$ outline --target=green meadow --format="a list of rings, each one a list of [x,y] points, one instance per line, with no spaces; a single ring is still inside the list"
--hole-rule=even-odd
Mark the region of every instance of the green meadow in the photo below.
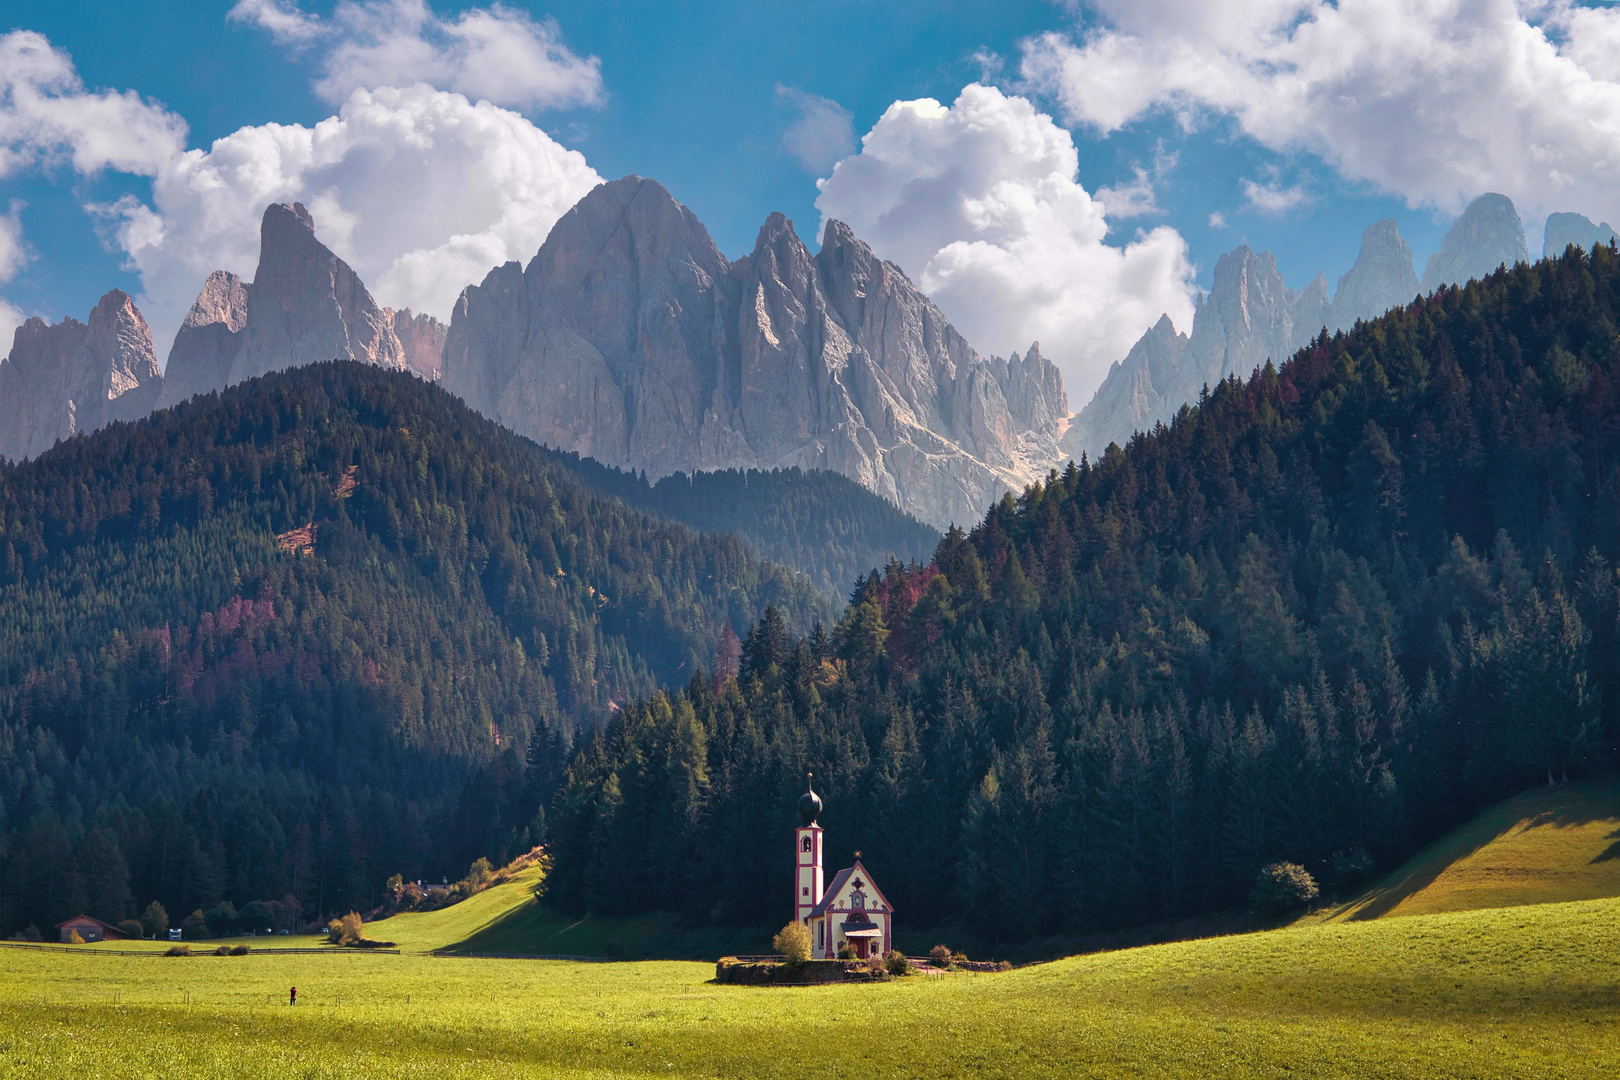
[[[402,955],[333,949],[319,955],[255,953],[242,957],[115,955],[108,946],[0,951],[0,1076],[337,1078],[396,1076],[1032,1077],[1610,1077],[1620,1071],[1620,900],[1598,900],[1319,925],[1081,956],[997,974],[914,977],[882,984],[763,989],[714,985],[712,964],[674,961],[604,963],[495,959],[435,954],[532,910],[532,871],[449,909],[371,923],[372,936],[398,941]],[[250,939],[268,948],[310,944],[312,938]],[[550,926],[548,942],[569,940],[569,927],[554,919]],[[299,1006],[285,1004],[292,984],[299,986]]]

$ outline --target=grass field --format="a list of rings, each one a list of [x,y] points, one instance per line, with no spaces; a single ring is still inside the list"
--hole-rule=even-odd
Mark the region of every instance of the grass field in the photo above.
[[[1325,917],[1332,922],[1620,896],[1620,782],[1606,781],[1531,790],[1497,805],[1418,854],[1361,897],[1332,909]]]
[[[452,908],[374,923],[374,935],[400,942],[403,956],[334,950],[324,955],[116,956],[97,946],[47,950],[0,949],[0,1076],[334,1078],[400,1076],[1000,1077],[1608,1077],[1620,1072],[1620,901],[1607,900],[1315,926],[1079,957],[1004,973],[811,988],[756,989],[713,985],[713,965],[681,962],[583,963],[444,957],[428,951],[472,938],[527,901],[529,882],[522,877]],[[308,945],[310,938],[260,939],[250,945]],[[291,984],[299,986],[300,1006],[284,1004]]]

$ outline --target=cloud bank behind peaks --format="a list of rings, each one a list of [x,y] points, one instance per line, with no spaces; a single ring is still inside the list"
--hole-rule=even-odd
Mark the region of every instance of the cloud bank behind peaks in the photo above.
[[[1349,178],[1373,183],[1418,205],[1456,213],[1482,191],[1504,192],[1531,216],[1569,208],[1606,216],[1620,211],[1620,11],[1556,0],[1089,0],[1104,23],[1076,36],[1049,33],[1026,44],[1022,65],[1024,79],[1059,101],[1068,120],[1106,134],[1158,108],[1196,124],[1200,110],[1231,115],[1246,134],[1271,150],[1315,152]]]
[[[979,351],[1007,355],[1036,341],[1062,370],[1071,401],[1085,401],[1109,369],[1164,312],[1180,326],[1190,325],[1194,291],[1185,240],[1167,225],[1139,234],[1125,246],[1109,246],[1105,206],[1077,183],[1078,155],[1070,135],[1025,99],[973,83],[948,108],[931,99],[895,102],[864,137],[859,153],[840,161],[821,187],[817,205],[824,218],[843,220],[881,256],[911,275]],[[1127,209],[1140,213],[1140,197]]]
[[[337,115],[312,126],[270,124],[240,129],[204,150],[190,150],[167,164],[153,180],[153,206],[129,198],[102,211],[117,218],[116,239],[140,272],[146,296],[140,302],[163,352],[209,271],[226,268],[251,281],[257,263],[259,219],[269,202],[302,201],[310,208],[320,239],[353,266],[381,304],[447,317],[460,290],[506,260],[531,257],[559,217],[601,180],[579,152],[565,149],[519,114],[424,85],[355,91]]]
[[[468,9],[453,18],[440,18],[421,0],[343,0],[328,20],[302,11],[292,0],[240,0],[228,13],[229,20],[257,26],[292,53],[318,52],[321,73],[313,85],[317,95],[334,104],[345,102],[356,89],[424,83],[508,107],[540,110],[600,105],[605,97],[598,57],[579,57],[565,45],[555,19],[540,20],[501,5]]]

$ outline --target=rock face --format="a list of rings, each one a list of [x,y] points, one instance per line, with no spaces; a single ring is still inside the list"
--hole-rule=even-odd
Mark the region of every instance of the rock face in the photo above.
[[[222,270],[211,274],[176,337],[169,360],[163,405],[172,404],[196,394],[216,390],[274,370],[345,357],[404,369],[406,354],[395,329],[395,313],[378,306],[352,269],[316,239],[312,216],[302,204],[273,204],[266,209],[261,226],[261,254],[254,281],[249,284]]]
[[[1408,304],[1418,296],[1422,288],[1415,273],[1413,252],[1400,235],[1395,219],[1384,219],[1370,225],[1363,233],[1360,252],[1354,266],[1339,279],[1327,327],[1333,331],[1350,329],[1359,320],[1370,320],[1397,306]]]
[[[223,270],[211,273],[177,334],[169,355],[161,404],[165,407],[201,394],[221,389],[230,384],[248,313],[248,286],[233,274]]]
[[[1484,194],[1475,199],[1448,231],[1439,250],[1427,259],[1422,285],[1424,292],[1430,292],[1443,285],[1463,284],[1472,279],[1481,278],[1505,264],[1510,267],[1520,261],[1529,261],[1523,225],[1510,199],[1500,194]]]
[[[812,256],[783,215],[773,214],[761,229],[752,253],[732,263],[720,254],[701,223],[657,183],[632,176],[597,187],[559,221],[527,269],[510,262],[461,294],[444,347],[443,384],[486,415],[540,442],[660,477],[678,471],[795,466],[838,470],[935,525],[974,520],[1005,490],[1033,480],[1054,462],[1067,407],[1058,371],[1033,347],[1021,358],[983,360],[895,265],[881,261],[841,223],[829,222],[820,252]]]
[[[435,381],[440,377],[445,343],[448,328],[429,315],[413,315],[410,308],[389,312],[393,330],[400,343],[405,366],[430,381]]]
[[[1156,421],[1168,421],[1186,400],[1171,400],[1165,396],[1181,384],[1181,367],[1189,336],[1176,331],[1168,315],[1164,316],[1138,341],[1123,360],[1115,362],[1090,403],[1076,416],[1061,442],[1065,455],[1078,460],[1083,453],[1095,456],[1111,442],[1125,443],[1132,432],[1151,429]]]
[[[1279,365],[1320,331],[1331,315],[1325,279],[1320,275],[1297,294],[1284,286],[1271,252],[1255,253],[1245,245],[1218,259],[1211,293],[1197,301],[1191,336],[1179,336],[1166,316],[1142,337],[1123,361],[1116,363],[1090,403],[1077,415],[1062,440],[1062,454],[1077,459],[1083,452],[1095,457],[1112,442],[1125,443],[1133,433],[1170,420],[1183,404],[1197,399],[1203,388],[1234,374],[1246,377],[1269,360]]]
[[[152,411],[163,386],[148,326],[128,295],[115,289],[101,298],[85,324],[70,318],[52,326],[34,317],[17,329],[11,353],[0,363],[0,457],[16,460],[33,457],[75,433],[93,431],[117,420],[134,420]]]
[[[1598,244],[1612,244],[1616,242],[1616,230],[1606,222],[1598,226],[1583,215],[1575,213],[1552,213],[1545,224],[1543,258],[1561,256],[1570,244],[1590,250]]]

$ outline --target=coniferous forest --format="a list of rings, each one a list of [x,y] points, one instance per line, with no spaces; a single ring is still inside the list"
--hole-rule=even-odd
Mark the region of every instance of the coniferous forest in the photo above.
[[[745,626],[770,604],[802,632],[833,612],[807,579],[762,561],[731,535],[701,535],[651,517],[583,484],[552,455],[478,417],[450,395],[414,377],[347,362],[283,372],[61,445],[32,462],[0,468],[0,932],[48,925],[84,910],[114,922],[159,900],[177,921],[191,910],[269,902],[288,920],[368,906],[388,874],[455,879],[474,858],[526,850],[576,731],[706,664],[731,625]]]
[[[928,560],[940,538],[939,532],[841,474],[820,469],[724,470],[691,475],[676,473],[651,484],[642,476],[602,465],[592,459],[560,453],[556,456],[592,486],[620,497],[629,505],[703,531],[732,532],[767,560],[799,570],[830,596],[842,596],[856,577],[895,558],[903,562]]]
[[[779,925],[789,908],[791,805],[814,769],[834,867],[856,848],[911,925],[955,922],[982,939],[1017,940],[1205,912],[1243,902],[1262,864],[1288,858],[1342,889],[1389,867],[1481,806],[1531,786],[1613,769],[1620,716],[1620,625],[1620,257],[1603,246],[1446,289],[1306,348],[1284,365],[1215,386],[1173,422],[1004,500],[967,534],[953,528],[926,565],[895,564],[858,580],[836,629],[800,636],[774,611],[747,633],[736,678],[725,668],[641,700],[583,739],[546,820],[556,862],[549,901],[575,911],[636,912],[675,901],[691,922]]]
[[[917,540],[833,484],[782,473],[646,483],[536,446],[488,423],[430,384],[347,362],[285,372],[66,444],[0,476],[0,931],[50,923],[83,909],[114,920],[156,900],[173,912],[261,902],[297,918],[368,904],[389,874],[432,878],[545,841],[555,859],[548,904],[619,915],[671,906],[691,924],[776,925],[785,917],[792,805],[813,768],[835,862],[858,848],[909,925],[959,924],[1004,942],[1206,912],[1242,902],[1260,866],[1283,857],[1350,888],[1484,805],[1529,786],[1613,770],[1617,738],[1620,611],[1620,256],[1602,246],[1449,289],[1309,346],[1285,364],[1217,385],[1172,423],[1004,499],[968,532],[952,528],[929,556],[858,575],[840,614],[807,579],[761,560],[733,534],[701,533],[648,514],[685,486],[712,490],[684,513],[694,526],[783,533],[777,549],[827,575],[871,550]],[[734,496],[759,484],[788,509]]]

